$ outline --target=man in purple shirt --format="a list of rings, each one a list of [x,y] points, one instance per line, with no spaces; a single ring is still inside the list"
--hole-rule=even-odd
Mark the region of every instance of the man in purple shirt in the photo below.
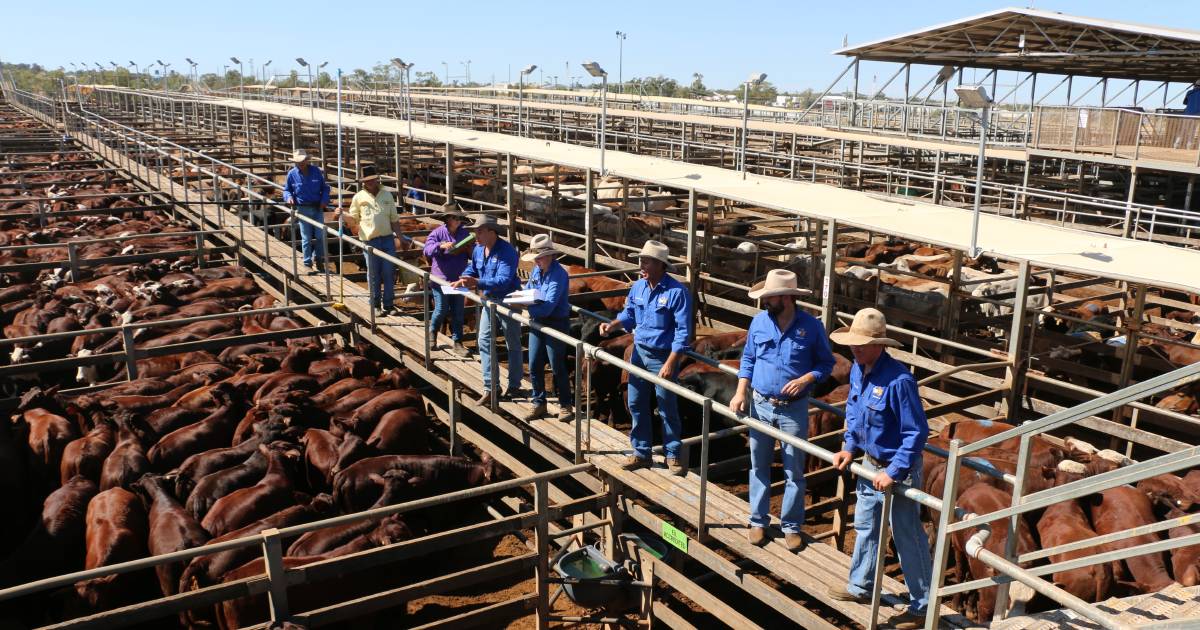
[[[466,215],[456,203],[443,204],[444,224],[431,231],[425,242],[423,250],[425,257],[431,261],[431,275],[449,282],[457,281],[469,262],[464,248],[455,251],[454,245],[469,236],[470,232],[463,224]],[[460,356],[466,356],[468,351],[462,343],[464,315],[464,298],[460,295],[445,295],[439,286],[431,289],[434,304],[430,325],[434,340],[449,315],[454,352]]]

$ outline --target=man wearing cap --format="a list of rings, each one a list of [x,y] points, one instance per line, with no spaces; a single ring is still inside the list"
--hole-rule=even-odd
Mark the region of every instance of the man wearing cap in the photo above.
[[[297,149],[291,158],[295,164],[288,172],[284,189],[284,201],[296,210],[297,214],[316,222],[299,221],[299,230],[301,235],[303,263],[309,270],[310,275],[315,274],[323,268],[326,249],[325,245],[324,218],[323,212],[330,202],[330,189],[321,170],[317,167],[310,164],[308,154],[302,149]]]
[[[601,324],[600,333],[607,336],[611,331],[630,330],[634,335],[634,350],[631,357],[631,364],[655,373],[661,378],[673,381],[676,377],[681,359],[688,349],[692,331],[691,297],[688,289],[666,272],[672,269],[667,245],[648,239],[640,252],[631,256],[639,259],[640,276],[630,290],[624,310],[610,323]],[[632,452],[623,465],[630,470],[651,466],[652,435],[651,394],[657,396],[658,410],[663,422],[663,436],[667,467],[672,474],[681,475],[687,471],[680,459],[680,425],[676,395],[659,386],[653,386],[643,379],[629,374],[628,403],[632,420],[631,437]]]
[[[524,288],[537,291],[537,301],[524,307],[534,322],[564,333],[570,328],[569,275],[556,259],[563,254],[556,249],[549,234],[540,234],[532,239],[529,249],[520,259],[526,262],[534,262],[535,266]],[[535,406],[525,418],[528,422],[548,416],[546,398],[544,370],[549,360],[555,388],[558,394],[560,410],[557,420],[566,421],[573,419],[573,396],[566,366],[566,346],[542,331],[530,330],[529,368],[532,385],[531,400]]]
[[[738,374],[738,389],[728,405],[736,413],[745,413],[748,407],[751,417],[792,437],[808,439],[808,396],[814,384],[825,379],[834,367],[834,359],[821,321],[795,307],[795,298],[803,293],[798,287],[795,272],[779,269],[769,272],[763,284],[748,293],[750,298],[760,300],[766,310],[756,315],[750,324]],[[774,458],[775,439],[752,429],[750,433],[751,466],[749,482],[750,525],[749,538],[754,545],[766,544],[770,515],[771,468]],[[781,528],[785,535],[785,546],[793,552],[803,549],[804,543],[800,533],[804,521],[805,505],[804,452],[794,446],[782,444],[782,458],[786,481],[780,516]]]
[[[865,453],[864,466],[878,472],[873,482],[858,477],[854,527],[856,535],[848,585],[830,588],[830,595],[837,600],[869,602],[872,590],[884,493],[891,490],[896,482],[906,482],[913,487],[921,488],[922,453],[929,429],[915,379],[906,367],[887,353],[884,347],[900,347],[899,342],[886,337],[886,323],[883,314],[874,308],[864,308],[856,314],[851,325],[829,335],[834,342],[850,347],[855,359],[850,376],[850,390],[846,405],[846,428],[843,447],[834,457],[834,465],[841,471],[848,466],[858,450]],[[928,540],[920,521],[918,503],[897,493],[893,498],[890,524],[909,595],[909,607],[905,613],[893,619],[893,627],[916,628],[924,625],[932,569]]]
[[[395,200],[391,192],[382,188],[378,174],[373,170],[364,169],[363,186],[353,197],[346,218],[349,227],[358,234],[359,239],[381,252],[394,256],[396,252],[394,235],[400,233],[399,218]],[[394,315],[394,264],[378,255],[364,252],[368,273],[372,306],[381,310],[383,316]],[[340,207],[335,215],[342,216]]]
[[[452,286],[478,290],[488,299],[499,301],[520,287],[517,275],[518,254],[511,244],[499,237],[500,226],[493,216],[482,214],[477,216],[471,227],[476,236],[476,243],[466,267],[461,276]],[[520,385],[524,362],[520,326],[514,319],[497,314],[499,322],[493,322],[484,309],[480,317],[477,338],[477,345],[481,363],[484,390],[477,402],[481,405],[490,404],[491,378],[491,365],[495,359],[490,349],[497,324],[503,329],[509,359],[508,388],[499,398],[510,400],[520,396]]]
[[[1184,111],[1184,115],[1195,116],[1200,116],[1200,79],[1197,79],[1190,90],[1185,94],[1183,102],[1185,107]]]
[[[449,282],[457,281],[469,262],[465,245],[459,248],[454,246],[470,236],[470,231],[462,224],[466,216],[456,203],[448,202],[441,207],[445,223],[432,231],[426,239],[423,249],[424,256],[431,261],[431,275]],[[463,344],[464,298],[460,295],[447,295],[438,287],[432,287],[433,309],[430,325],[434,339],[449,316],[454,352],[460,356],[467,356],[467,350]]]

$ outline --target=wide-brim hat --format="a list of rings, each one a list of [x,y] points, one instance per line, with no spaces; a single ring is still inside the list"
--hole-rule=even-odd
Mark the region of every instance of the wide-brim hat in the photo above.
[[[640,251],[629,256],[632,258],[649,258],[657,260],[665,264],[668,269],[673,269],[674,265],[669,258],[669,249],[667,245],[655,240],[647,240]]]
[[[485,214],[475,215],[474,222],[469,227],[473,230],[481,228],[486,228],[499,233],[500,226],[497,220],[494,216]]]
[[[375,180],[379,180],[380,178],[378,171],[373,165],[363,166],[360,175],[361,177],[360,181],[364,183]]]
[[[298,149],[293,152],[291,160],[295,163],[300,163],[305,161],[309,159],[309,155],[307,153],[304,149]]]
[[[798,296],[805,295],[808,291],[798,288],[797,275],[792,271],[781,269],[770,270],[763,282],[756,284],[748,293],[748,297],[752,299],[760,299],[775,296],[789,295]]]
[[[534,236],[530,243],[529,249],[521,256],[521,261],[531,262],[543,256],[550,255],[557,257],[564,255],[560,250],[556,249],[549,234],[540,234]]]
[[[456,202],[446,202],[441,207],[441,212],[444,219],[451,217],[457,217],[461,220],[468,218],[466,213]]]
[[[882,312],[874,308],[863,308],[856,313],[850,326],[841,328],[830,334],[830,340],[841,345],[850,346],[881,345],[891,347],[901,347],[901,343],[886,336],[886,320]]]

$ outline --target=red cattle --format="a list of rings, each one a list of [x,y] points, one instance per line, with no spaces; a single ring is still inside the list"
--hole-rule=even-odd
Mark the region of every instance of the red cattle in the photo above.
[[[420,409],[424,403],[421,395],[416,389],[409,389],[389,390],[374,397],[355,410],[348,419],[335,416],[333,423],[339,426],[343,432],[354,433],[364,438],[369,437],[384,414],[393,410],[414,407]]]
[[[1042,548],[1048,548],[1081,541],[1097,536],[1077,500],[1068,500],[1049,506],[1036,524]],[[1100,563],[1092,565],[1053,573],[1052,580],[1055,585],[1087,602],[1098,602],[1108,598],[1113,587],[1113,575],[1110,563]],[[1094,554],[1096,549],[1086,548],[1052,555],[1049,560],[1053,563],[1063,562]]]
[[[256,452],[259,444],[272,442],[280,438],[285,427],[279,422],[264,421],[254,426],[254,437],[231,447],[211,449],[188,457],[172,474],[175,478],[174,486],[176,494],[180,499],[185,500],[198,481],[209,474],[237,465]]]
[[[407,500],[421,498],[458,489],[486,484],[496,480],[498,470],[494,461],[477,462],[466,458],[442,455],[385,455],[361,460],[335,475],[333,485],[335,499],[345,512],[361,511],[372,505],[382,493],[381,477],[389,470],[400,469],[408,473],[410,477]]]
[[[60,468],[60,482],[64,484],[75,475],[82,475],[93,481],[99,482],[104,462],[116,445],[116,436],[112,421],[102,420],[87,434],[67,444],[63,452]]]
[[[198,519],[203,518],[217,500],[239,489],[249,487],[258,481],[265,475],[267,467],[267,458],[261,450],[256,448],[253,454],[240,464],[229,468],[214,472],[199,479],[187,498],[185,508]]]
[[[112,451],[104,461],[101,471],[99,488],[103,491],[117,487],[126,487],[138,479],[150,469],[144,448],[138,436],[130,427],[128,421],[122,418],[117,418],[118,429],[117,442]]]
[[[957,505],[969,513],[986,514],[1010,507],[1012,503],[1012,494],[986,484],[976,484],[965,490],[959,498]],[[977,532],[977,527],[952,533],[951,540],[956,553],[956,565],[965,571],[967,577],[974,579],[994,576],[999,574],[987,564],[966,554],[966,541]],[[1010,531],[1007,518],[990,522],[991,532],[983,547],[994,554],[1003,555]],[[996,587],[987,587],[977,592],[975,620],[981,623],[990,622],[995,609]],[[1022,607],[1035,595],[1032,589],[1018,582],[1012,582],[1009,595],[1009,614],[1020,614]],[[1031,552],[1037,548],[1024,520],[1018,520],[1016,551],[1018,555]]]
[[[96,483],[82,476],[77,476],[70,479],[47,497],[43,504],[40,518],[10,556],[0,563],[0,588],[5,588],[39,579],[82,569],[85,549],[86,514],[89,502],[99,492]]]
[[[167,479],[159,475],[147,474],[134,484],[135,490],[139,492],[148,511],[148,550],[151,555],[159,555],[204,545],[210,536],[179,503],[177,499],[169,492]],[[177,592],[180,575],[184,567],[182,562],[159,564],[155,569],[162,595],[169,596]]]
[[[1185,587],[1191,587],[1200,585],[1200,544],[1177,548],[1171,551],[1171,558],[1172,570],[1175,580]],[[1188,523],[1169,529],[1168,536],[1172,539],[1194,535],[1200,532],[1200,525]],[[1185,512],[1178,509],[1173,509],[1168,512],[1168,518],[1179,518],[1185,516]]]
[[[1178,476],[1167,473],[1139,481],[1136,485],[1137,489],[1146,493],[1154,503],[1161,503],[1170,509],[1174,508],[1188,513],[1196,503],[1200,503],[1200,497],[1193,493],[1192,489]]]
[[[146,512],[139,499],[131,492],[123,488],[115,487],[98,493],[88,505],[86,517],[86,548],[85,569],[91,569],[145,557],[148,530]],[[63,612],[70,616],[85,612],[100,610],[144,599],[150,586],[143,571],[95,578],[76,583],[73,596],[63,603]]]
[[[1097,534],[1104,535],[1157,522],[1149,499],[1145,493],[1129,486],[1120,486],[1103,491],[1100,496],[1091,498],[1090,512]],[[1161,551],[1112,562],[1113,575],[1118,580],[1126,580],[1130,574],[1141,592],[1155,592],[1171,584],[1172,580],[1168,572]],[[1096,553],[1123,549],[1161,540],[1157,532],[1124,539],[1104,544],[1094,549]]]
[[[430,452],[429,438],[432,426],[426,413],[419,407],[409,407],[390,411],[384,414],[367,440],[367,445],[379,453],[388,454],[422,454]]]
[[[296,498],[290,473],[291,464],[299,461],[302,453],[286,442],[276,442],[268,445],[259,445],[268,460],[266,475],[256,485],[235,491],[217,500],[205,516],[201,524],[212,535],[219,536],[295,504]]]
[[[39,407],[25,410],[20,416],[14,416],[14,422],[21,422],[27,434],[27,442],[29,449],[29,463],[30,469],[39,486],[49,490],[56,488],[60,483],[60,469],[63,452],[68,444],[79,437],[79,429],[75,423],[62,416]]]

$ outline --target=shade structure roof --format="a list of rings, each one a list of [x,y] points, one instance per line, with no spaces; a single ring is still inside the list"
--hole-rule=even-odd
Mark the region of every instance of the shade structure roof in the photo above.
[[[838,49],[835,53],[866,60],[989,68],[1018,71],[1157,81],[1190,82],[1200,78],[1200,31],[1069,15],[1051,11],[1026,8],[1006,8],[874,41]]]

